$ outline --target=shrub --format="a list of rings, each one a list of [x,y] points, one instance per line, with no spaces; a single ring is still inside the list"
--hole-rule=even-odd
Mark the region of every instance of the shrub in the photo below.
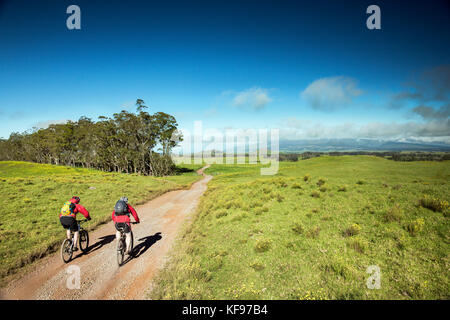
[[[415,236],[422,231],[425,223],[423,218],[419,218],[413,221],[412,221],[406,225],[406,229],[410,234],[411,236]]]
[[[305,181],[309,181],[311,177],[310,174],[306,174],[305,176],[304,174],[303,180]]]
[[[402,250],[407,246],[407,241],[406,237],[402,234],[402,235],[395,238],[397,245],[398,248]]]
[[[299,222],[295,222],[292,227],[292,229],[294,232],[298,234],[302,234],[304,230],[303,225]]]
[[[327,187],[323,186],[322,187],[321,186],[319,190],[322,192],[326,192],[327,191]]]
[[[345,230],[344,231],[344,235],[349,237],[350,236],[354,236],[360,233],[361,229],[361,227],[357,224],[353,224]]]
[[[367,246],[366,242],[360,239],[355,238],[353,239],[348,240],[347,244],[348,246],[349,247],[353,249],[357,252],[360,253],[364,253],[365,249],[366,251]]]
[[[296,183],[294,183],[291,187],[294,189],[302,189],[302,186],[300,184]]]
[[[347,186],[345,185],[341,185],[343,186],[339,186],[338,189],[339,192],[343,192],[347,191]]]
[[[386,212],[384,216],[384,221],[387,222],[397,221],[400,222],[403,216],[403,211],[400,207],[399,205],[395,205]]]
[[[419,205],[425,208],[427,208],[435,212],[442,212],[446,210],[449,206],[449,204],[447,201],[438,199],[438,198],[427,195],[424,195],[419,201]]]
[[[317,191],[315,190],[311,192],[311,197],[318,198],[320,198],[320,193]]]
[[[272,241],[269,239],[258,239],[255,245],[255,251],[258,252],[264,252],[269,250],[271,246]]]
[[[319,178],[318,183],[317,181],[317,186],[319,186],[319,187],[325,184],[325,182],[326,182],[324,178]]]
[[[216,214],[216,218],[220,218],[228,215],[228,211],[224,209],[219,209],[221,210],[218,210]]]
[[[373,214],[375,213],[375,209],[370,205],[366,205],[364,208],[364,211],[369,212],[367,213]]]
[[[263,207],[259,207],[255,209],[255,215],[259,215],[263,214],[263,213],[268,211],[268,207],[264,206]]]
[[[272,182],[273,183],[279,187],[284,188],[288,186],[287,182],[285,182],[287,181],[281,178],[278,178],[276,179],[271,180]]]
[[[252,268],[256,271],[260,271],[264,269],[264,265],[260,262],[258,261],[256,261],[252,263],[250,265],[251,269]]]
[[[317,238],[319,235],[320,231],[320,227],[318,226],[314,228],[307,231],[306,236],[306,237],[311,238]]]
[[[262,205],[262,201],[260,200],[257,200],[250,202],[249,207],[252,208],[261,207]]]
[[[356,183],[356,184],[360,185],[364,185],[362,184],[366,183],[362,180],[358,180]]]
[[[278,202],[282,202],[284,200],[284,196],[279,193],[277,193],[276,192],[275,197]]]
[[[237,199],[233,201],[232,202],[232,207],[237,209],[245,207],[245,204],[243,200],[239,198],[240,199]]]

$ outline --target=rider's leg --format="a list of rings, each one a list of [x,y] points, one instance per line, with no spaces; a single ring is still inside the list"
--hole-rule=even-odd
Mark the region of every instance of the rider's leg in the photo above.
[[[120,240],[120,232],[118,231],[116,231],[116,239],[119,240]]]
[[[74,232],[74,248],[76,248],[78,243],[79,231],[75,231],[77,232]]]
[[[71,238],[71,234],[70,229],[67,229],[66,231],[67,239],[70,239]]]
[[[126,235],[126,247],[127,251],[125,252],[129,253],[131,249],[131,232],[128,232],[124,235]]]

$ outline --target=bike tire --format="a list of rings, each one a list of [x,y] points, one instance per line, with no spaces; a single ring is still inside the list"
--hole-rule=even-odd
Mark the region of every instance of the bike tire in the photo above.
[[[64,263],[68,263],[72,258],[73,253],[71,249],[72,243],[72,241],[68,239],[65,239],[62,244],[61,247],[61,257]]]
[[[130,242],[131,247],[130,252],[130,256],[133,252],[134,248],[134,236],[132,230],[131,232],[131,244]]]
[[[123,262],[124,262],[125,248],[125,244],[123,240],[121,238],[117,243],[117,260],[119,267],[122,266]]]
[[[83,253],[87,252],[89,247],[89,235],[87,231],[86,230],[82,230],[80,233],[79,239],[79,243],[80,249]]]

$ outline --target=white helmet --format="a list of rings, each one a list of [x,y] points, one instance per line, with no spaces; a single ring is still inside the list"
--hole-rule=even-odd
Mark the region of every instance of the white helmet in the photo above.
[[[126,197],[121,197],[120,200],[121,200],[128,204],[128,198]]]

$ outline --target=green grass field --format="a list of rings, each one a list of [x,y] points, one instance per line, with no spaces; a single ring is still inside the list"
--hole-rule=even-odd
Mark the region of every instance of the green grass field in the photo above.
[[[89,231],[109,220],[115,203],[122,195],[127,195],[132,205],[143,203],[168,191],[187,187],[201,177],[195,171],[187,172],[174,176],[158,178],[127,174],[111,173],[85,169],[23,162],[0,162],[0,184],[1,188],[0,207],[0,280],[3,285],[6,276],[29,264],[35,260],[57,249],[65,236],[65,232],[61,226],[58,217],[59,211],[65,201],[69,200],[74,195],[81,196],[81,204],[89,210],[92,220],[86,226]],[[189,169],[198,169],[202,165],[182,166]]]
[[[370,156],[342,156],[338,157],[321,157],[293,163],[282,162],[277,176],[261,176],[257,165],[213,165],[206,172],[215,175],[202,199],[192,223],[182,233],[168,265],[158,276],[150,298],[157,299],[450,299],[450,250],[449,193],[450,162],[397,162]],[[381,289],[367,289],[366,282],[371,275],[365,271],[372,265],[379,266],[381,273]]]

